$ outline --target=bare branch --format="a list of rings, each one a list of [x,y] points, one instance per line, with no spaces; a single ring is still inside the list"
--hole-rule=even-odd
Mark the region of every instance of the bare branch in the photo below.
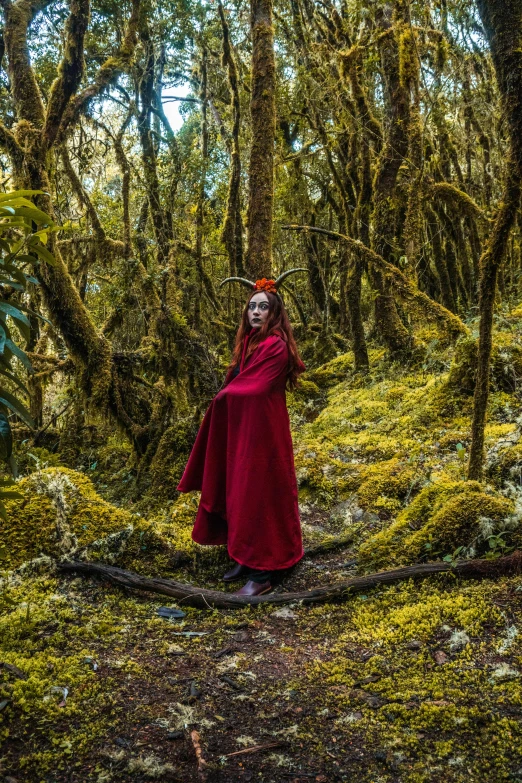
[[[88,194],[83,187],[80,179],[71,162],[67,149],[64,146],[61,151],[61,156],[65,171],[68,177],[76,196],[82,205],[86,208],[89,219],[98,241],[103,242],[106,240],[106,235],[98,215],[92,203]]]

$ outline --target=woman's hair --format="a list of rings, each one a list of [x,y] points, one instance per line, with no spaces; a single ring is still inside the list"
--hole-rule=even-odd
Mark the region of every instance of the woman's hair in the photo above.
[[[253,290],[245,304],[233,351],[232,358],[228,371],[235,367],[240,362],[243,348],[244,337],[252,331],[256,332],[249,338],[245,360],[266,337],[275,334],[279,336],[287,343],[289,357],[287,379],[287,385],[290,390],[296,389],[298,376],[305,369],[300,357],[289,319],[281,297],[277,294],[264,291],[268,299],[269,307],[268,317],[261,327],[253,330],[248,319],[248,308],[250,301],[254,295],[261,292]]]

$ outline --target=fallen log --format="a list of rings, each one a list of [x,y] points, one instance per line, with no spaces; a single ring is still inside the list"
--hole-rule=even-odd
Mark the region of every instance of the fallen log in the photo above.
[[[480,559],[458,562],[454,564],[440,561],[424,563],[355,577],[337,584],[321,587],[306,591],[269,594],[253,597],[237,596],[231,593],[206,589],[161,578],[150,578],[116,567],[95,562],[67,561],[57,564],[58,570],[65,573],[74,573],[99,576],[118,586],[170,596],[178,601],[200,608],[212,608],[235,609],[264,603],[278,605],[299,602],[306,604],[345,601],[355,593],[362,592],[377,586],[390,584],[409,579],[423,579],[439,573],[449,573],[460,578],[494,578],[522,573],[522,551],[517,551],[510,555],[496,559]]]

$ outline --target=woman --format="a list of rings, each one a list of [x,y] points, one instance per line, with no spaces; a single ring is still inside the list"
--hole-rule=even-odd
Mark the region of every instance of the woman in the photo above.
[[[182,492],[202,490],[192,536],[197,543],[208,545],[227,545],[229,554],[236,564],[223,578],[226,583],[248,577],[248,582],[235,594],[253,596],[269,592],[277,573],[294,565],[303,557],[296,479],[285,388],[296,388],[298,375],[306,369],[300,358],[287,314],[277,289],[289,273],[302,270],[290,270],[275,280],[264,278],[253,283],[242,278],[228,278],[221,283],[235,280],[247,285],[251,292],[242,315],[232,359],[222,388],[215,397],[205,415],[183,475],[177,489]]]

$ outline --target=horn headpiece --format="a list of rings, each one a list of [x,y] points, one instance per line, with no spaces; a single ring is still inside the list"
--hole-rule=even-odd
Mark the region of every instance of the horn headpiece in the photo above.
[[[293,268],[284,272],[275,279],[268,279],[264,277],[254,282],[242,277],[228,277],[221,282],[219,287],[221,287],[228,282],[239,282],[250,290],[267,291],[274,293],[278,293],[278,289],[285,279],[292,274],[301,271],[309,271],[305,268]]]

